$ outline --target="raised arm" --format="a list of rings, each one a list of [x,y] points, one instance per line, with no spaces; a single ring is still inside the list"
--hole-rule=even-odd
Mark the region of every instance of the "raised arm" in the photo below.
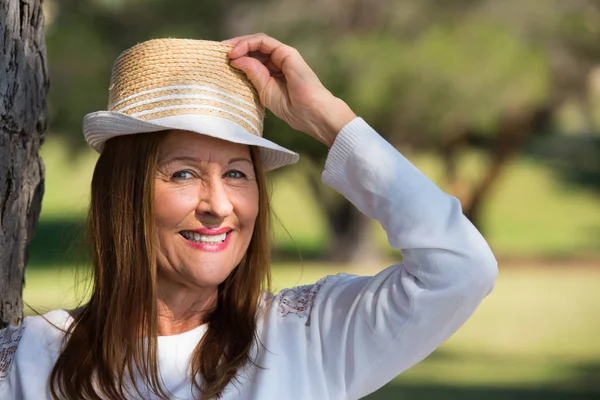
[[[331,147],[322,180],[337,190],[366,215],[379,221],[387,233],[390,245],[402,251],[403,263],[385,269],[373,278],[342,275],[328,278],[311,288],[309,322],[302,326],[307,332],[307,352],[313,359],[314,368],[321,370],[334,392],[343,394],[346,399],[356,399],[372,392],[428,355],[462,325],[492,288],[497,274],[496,261],[483,237],[463,215],[458,200],[444,193],[362,120],[356,117],[346,104],[328,92],[295,50],[265,35],[259,34],[231,40],[233,65],[245,71],[258,90],[264,104],[293,127],[306,133]]]
[[[458,200],[444,193],[358,117],[343,128],[330,153],[322,179],[341,193],[366,215],[378,220],[385,229],[390,245],[402,251],[403,262],[385,269],[374,277],[339,276],[325,279],[312,306],[310,330],[312,336],[322,343],[322,361],[326,372],[348,399],[359,398],[377,389],[428,355],[459,328],[475,310],[481,301],[492,289],[497,272],[496,262],[485,240],[462,213]]]

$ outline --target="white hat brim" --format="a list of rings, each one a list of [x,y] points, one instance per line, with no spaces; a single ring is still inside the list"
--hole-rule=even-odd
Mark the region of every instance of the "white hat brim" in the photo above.
[[[145,120],[118,112],[104,111],[99,111],[85,115],[83,123],[83,130],[85,139],[96,151],[101,152],[106,141],[112,137],[174,129],[190,131],[227,141],[259,147],[263,164],[266,170],[272,170],[287,165],[296,163],[299,158],[298,154],[266,139],[250,133],[234,122],[220,117],[197,114],[187,114],[171,116],[152,120]]]

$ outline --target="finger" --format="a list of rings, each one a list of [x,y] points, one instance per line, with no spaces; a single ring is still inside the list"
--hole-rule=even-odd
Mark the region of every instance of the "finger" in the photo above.
[[[270,72],[270,76],[275,79],[285,81],[286,79],[282,72]]]
[[[270,56],[262,54],[263,53],[253,52],[249,52],[248,56],[256,59],[262,63],[271,73],[281,73],[281,70],[274,65],[270,58]]]
[[[293,76],[302,81],[318,81],[318,79],[310,67],[295,48],[288,46],[265,34],[250,35],[240,40],[230,52],[228,56],[232,59],[251,53],[261,53],[265,55],[270,55],[270,59],[275,69],[282,71],[284,75],[289,77]]]
[[[271,61],[273,65],[285,75],[288,79],[306,83],[320,83],[319,79],[311,68],[296,49],[288,46],[285,46],[288,48],[280,48],[274,51],[271,55]]]
[[[281,69],[277,68],[270,59],[265,63],[264,64],[270,72],[275,73],[281,73]]]
[[[254,58],[258,60],[262,63],[265,64],[269,61],[270,61],[270,55],[263,54],[259,52],[249,52],[248,55],[249,56]]]
[[[258,35],[256,34],[250,34],[248,35],[243,35],[235,37],[225,40],[221,41],[221,43],[228,44],[235,46],[236,45],[242,40],[250,37]]]
[[[246,56],[231,61],[231,66],[243,71],[254,86],[262,100],[262,94],[269,81],[271,74],[267,67],[258,60],[254,58]]]
[[[275,39],[263,34],[258,34],[242,39],[231,51],[229,55],[231,59],[235,59],[238,53],[252,56],[261,59],[269,58],[274,69],[281,71],[286,63],[296,66],[290,68],[289,72],[296,73],[300,76],[309,76],[311,72],[310,68],[303,59],[297,50],[280,42]]]
[[[243,38],[237,42],[234,48],[230,51],[229,56],[233,59],[238,58],[251,52],[256,51],[265,54],[272,54],[276,49],[288,46],[269,36],[264,34],[256,34]]]

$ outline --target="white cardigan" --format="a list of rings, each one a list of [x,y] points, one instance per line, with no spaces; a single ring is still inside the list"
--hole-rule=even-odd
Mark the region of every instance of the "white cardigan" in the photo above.
[[[463,215],[458,200],[444,193],[360,118],[356,118],[343,128],[330,151],[323,174],[323,181],[341,193],[366,215],[379,221],[385,229],[390,245],[402,251],[403,262],[385,269],[372,278],[343,274],[325,277],[316,284],[283,290],[275,296],[265,295],[261,304],[265,312],[258,325],[258,334],[264,347],[255,348],[256,363],[263,369],[248,366],[240,374],[238,383],[230,383],[223,396],[223,400],[244,399],[276,400],[287,399],[358,399],[376,390],[427,356],[463,324],[493,287],[497,273],[496,261],[485,240]],[[0,332],[0,399],[49,400],[48,378],[60,350],[61,333],[41,317],[26,317],[21,327],[10,327]],[[176,398],[187,399],[198,398],[197,394],[192,394],[188,371],[189,356],[207,328],[203,325],[185,333],[157,338],[160,369],[166,387]],[[66,310],[55,310],[44,316],[54,324],[65,328],[73,321]]]

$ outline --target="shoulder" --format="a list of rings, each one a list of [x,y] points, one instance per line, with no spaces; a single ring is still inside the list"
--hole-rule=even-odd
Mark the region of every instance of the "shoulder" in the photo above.
[[[270,305],[271,311],[275,313],[278,318],[288,318],[300,320],[305,320],[309,324],[309,317],[315,305],[327,298],[328,294],[332,288],[356,277],[355,275],[342,274],[325,276],[314,284],[306,285],[283,289],[275,295],[271,295],[271,303]]]
[[[73,319],[66,310],[55,310],[46,314],[24,318],[23,323],[18,326],[8,326],[0,331],[0,382],[8,379],[14,364],[22,362],[43,363],[45,359],[53,359],[58,355],[65,332]]]
[[[23,335],[24,328],[24,324],[17,326],[9,326],[0,330],[0,382],[7,378],[13,359]]]
[[[72,320],[71,314],[69,311],[62,309],[57,309],[48,312],[44,314],[40,314],[32,316],[25,317],[23,321],[26,326],[41,326],[50,325],[48,326],[56,325],[62,328],[68,327],[68,326]]]

